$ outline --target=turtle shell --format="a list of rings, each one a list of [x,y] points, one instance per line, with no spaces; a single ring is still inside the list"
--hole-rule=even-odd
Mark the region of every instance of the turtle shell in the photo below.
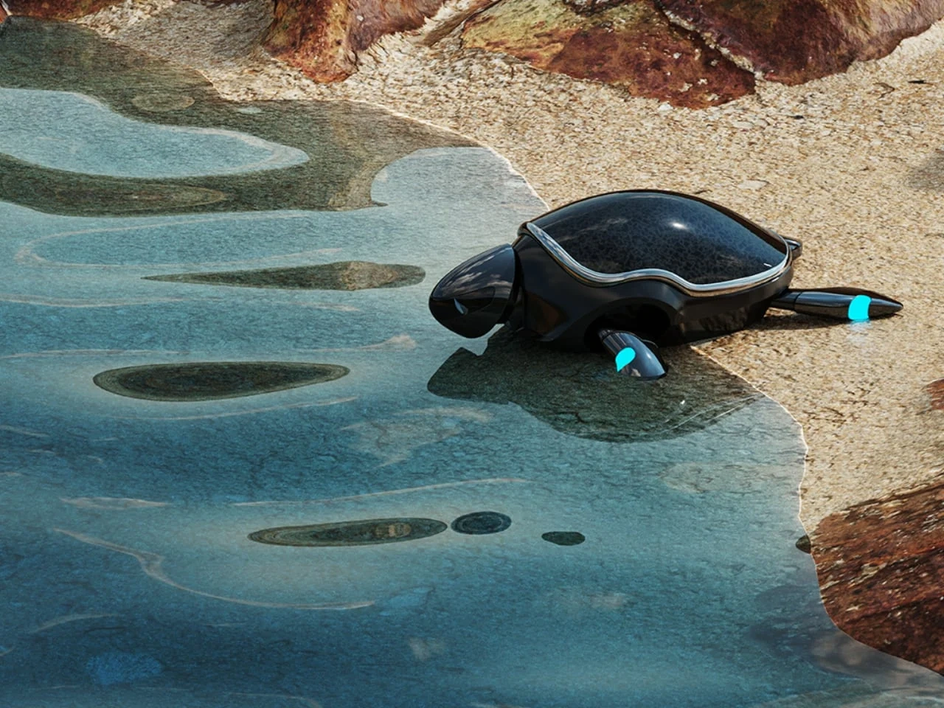
[[[680,284],[706,288],[736,281],[762,279],[787,266],[790,249],[784,239],[723,207],[688,195],[656,191],[626,191],[601,195],[578,201],[545,214],[525,225],[554,258],[586,279],[612,284],[657,271],[681,280]]]

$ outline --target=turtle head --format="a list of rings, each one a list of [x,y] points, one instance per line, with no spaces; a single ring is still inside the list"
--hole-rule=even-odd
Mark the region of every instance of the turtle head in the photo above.
[[[429,309],[438,322],[457,334],[471,338],[485,335],[496,325],[506,321],[514,305],[516,291],[518,268],[514,248],[510,245],[502,245],[491,249],[469,259],[451,271],[436,285],[429,298]]]

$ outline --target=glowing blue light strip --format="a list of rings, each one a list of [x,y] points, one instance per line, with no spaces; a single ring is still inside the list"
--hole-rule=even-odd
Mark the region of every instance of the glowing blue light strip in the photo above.
[[[621,350],[616,357],[616,368],[618,372],[620,371],[633,361],[636,357],[636,352],[632,347],[628,347]]]
[[[850,321],[864,321],[869,319],[869,307],[871,303],[871,297],[862,294],[858,294],[853,298],[849,305],[847,314]]]

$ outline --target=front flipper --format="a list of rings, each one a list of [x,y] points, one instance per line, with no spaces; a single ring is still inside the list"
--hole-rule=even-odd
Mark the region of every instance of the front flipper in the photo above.
[[[598,334],[603,345],[615,358],[617,371],[625,374],[645,380],[657,379],[663,377],[666,373],[665,366],[659,355],[657,346],[651,342],[647,342],[628,332],[608,329],[601,329]]]
[[[805,314],[855,321],[864,321],[869,319],[891,316],[902,309],[902,304],[883,295],[871,291],[849,288],[827,288],[816,290],[787,290],[770,303],[771,307],[790,310]]]

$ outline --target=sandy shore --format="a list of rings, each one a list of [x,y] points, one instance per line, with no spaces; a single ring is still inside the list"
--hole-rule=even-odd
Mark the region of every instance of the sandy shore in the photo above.
[[[168,0],[130,1],[81,22],[123,43],[201,70],[225,97],[236,100],[342,98],[369,102],[458,132],[490,146],[509,159],[548,203],[555,206],[593,193],[632,188],[657,188],[702,194],[805,244],[794,282],[795,286],[858,286],[883,292],[906,303],[904,313],[892,319],[856,325],[819,327],[785,316],[772,317],[764,326],[699,345],[704,352],[784,405],[802,425],[810,449],[802,489],[801,521],[812,531],[823,517],[863,500],[922,485],[944,471],[944,412],[931,410],[926,384],[944,376],[944,335],[938,303],[944,276],[944,22],[909,40],[887,58],[855,65],[847,73],[792,87],[759,81],[758,94],[706,111],[675,109],[604,86],[535,71],[519,61],[479,51],[464,51],[451,38],[428,50],[403,36],[387,37],[364,58],[359,73],[341,84],[318,85],[257,49],[256,40],[268,22],[268,2],[257,0],[221,7]]]

